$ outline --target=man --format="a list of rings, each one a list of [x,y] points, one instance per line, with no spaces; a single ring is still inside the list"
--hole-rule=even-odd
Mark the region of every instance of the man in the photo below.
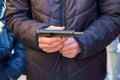
[[[26,45],[27,57],[27,64],[28,80],[102,80],[105,78],[106,72],[106,51],[105,47],[113,40],[117,37],[116,36],[120,33],[120,9],[119,11],[120,5],[120,0],[8,0],[7,3],[7,7],[6,18],[8,22],[8,28],[13,32],[15,36],[19,39]],[[74,37],[42,37],[37,35],[36,33],[38,28],[45,28],[49,30],[72,30],[79,31],[83,32],[83,35]]]
[[[5,3],[6,1],[4,0],[0,0],[0,80],[16,80],[21,74],[25,74],[25,51],[24,47],[18,40],[14,38],[11,32],[7,30],[6,26],[6,22],[4,17],[5,11],[6,10]],[[14,51],[14,52],[11,51],[15,50]]]

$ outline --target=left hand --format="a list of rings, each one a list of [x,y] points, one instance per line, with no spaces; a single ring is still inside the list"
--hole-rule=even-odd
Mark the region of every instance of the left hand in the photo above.
[[[80,46],[79,45],[74,38],[67,38],[65,42],[64,41],[63,46],[60,51],[63,56],[69,58],[73,58],[81,52]]]
[[[61,43],[64,43],[65,39],[60,37],[38,37],[39,48],[40,48],[44,51],[48,53],[52,53],[58,51],[62,48],[63,44]],[[49,30],[64,30],[65,28],[66,27],[54,26],[50,26],[46,29]]]
[[[38,40],[39,44],[39,48],[40,48],[44,51],[48,53],[52,53],[58,51],[62,48],[63,44],[63,42],[66,40],[64,38],[56,37],[48,38],[50,37],[39,37]]]

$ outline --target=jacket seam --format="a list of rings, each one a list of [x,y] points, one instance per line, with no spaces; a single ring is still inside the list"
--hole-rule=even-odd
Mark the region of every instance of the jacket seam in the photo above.
[[[79,15],[80,14],[81,15],[88,11],[92,8],[94,8],[95,5],[92,5],[92,6],[81,12],[77,13],[77,14],[70,17],[65,20],[68,20]]]
[[[36,10],[37,15],[39,10],[39,14],[40,13],[49,17],[57,20],[61,20],[58,18],[50,16],[52,15],[47,14],[40,10],[36,9],[33,7],[31,8],[34,10]]]

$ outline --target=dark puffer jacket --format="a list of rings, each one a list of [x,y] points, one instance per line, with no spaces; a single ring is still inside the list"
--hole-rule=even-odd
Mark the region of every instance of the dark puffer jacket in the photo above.
[[[8,22],[8,27],[14,34],[17,38],[18,38],[26,45],[27,49],[27,64],[28,76],[28,80],[104,80],[104,79],[106,72],[106,51],[105,47],[113,40],[114,40],[120,31],[120,0],[8,0],[7,3],[7,11],[6,18]],[[36,38],[36,32],[38,28],[42,28],[44,26],[51,26],[49,25],[61,26],[65,25],[66,29],[73,29],[77,31],[82,31],[85,33],[84,34],[80,36],[75,38],[79,44],[82,49],[82,52],[74,58],[72,59],[65,58],[65,60],[63,60],[63,58],[58,51],[52,54],[47,54],[40,49],[39,50]]]

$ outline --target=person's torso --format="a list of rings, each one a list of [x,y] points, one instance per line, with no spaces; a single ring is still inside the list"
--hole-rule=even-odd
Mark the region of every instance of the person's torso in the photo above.
[[[42,51],[38,51],[33,49],[27,48],[27,62],[28,76],[29,74],[28,80],[65,80],[64,77],[67,77],[67,80],[101,80],[105,74],[105,56],[101,52],[99,55],[95,55],[92,57],[86,59],[82,59],[82,60],[74,58],[75,59],[64,59],[60,53],[58,52],[57,52],[53,54],[46,54],[46,53]],[[40,22],[41,23],[45,23],[49,25],[60,26],[65,26],[66,29],[70,29],[78,31],[84,31],[97,17],[97,8],[96,1],[98,0],[30,0],[31,4],[32,18]],[[96,74],[96,78],[92,76]],[[99,71],[98,74],[93,72],[96,72]],[[93,74],[88,74],[90,72]],[[103,49],[103,53],[105,53],[104,51]],[[104,67],[100,67],[103,66],[104,66]],[[96,68],[95,66],[96,64]]]
[[[31,4],[32,17],[38,21],[40,21],[42,23],[46,23],[48,25],[61,26],[65,26],[67,30],[68,29],[73,29],[77,31],[82,31],[86,29],[88,25],[97,18],[97,8],[96,6],[97,0],[30,0]]]

